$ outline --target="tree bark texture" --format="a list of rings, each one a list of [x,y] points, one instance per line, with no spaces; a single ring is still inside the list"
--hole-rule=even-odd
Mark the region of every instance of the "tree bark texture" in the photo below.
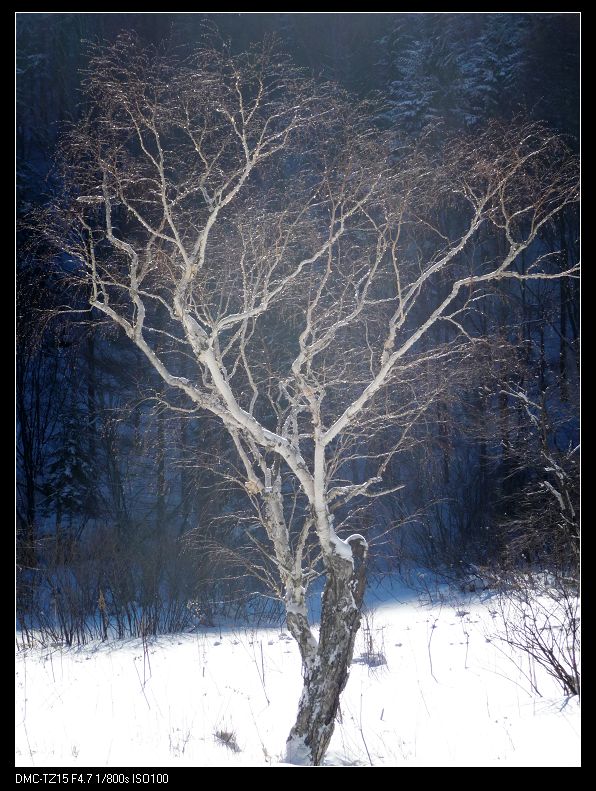
[[[354,547],[355,563],[340,557],[333,557],[327,570],[327,578],[322,598],[320,635],[316,654],[310,666],[304,666],[304,684],[300,699],[296,721],[290,732],[286,747],[286,760],[291,763],[317,766],[321,764],[333,734],[341,694],[347,682],[353,654],[355,640],[361,621],[361,609],[364,591],[366,548],[361,544]]]

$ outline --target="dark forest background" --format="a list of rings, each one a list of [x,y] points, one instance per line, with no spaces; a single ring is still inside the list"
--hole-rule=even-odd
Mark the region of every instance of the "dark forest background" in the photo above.
[[[226,489],[200,461],[201,455],[222,453],[220,433],[209,419],[185,419],[161,410],[152,396],[161,387],[133,347],[91,313],[63,313],[65,259],[50,266],[38,250],[33,252],[24,226],[17,231],[16,299],[17,545],[17,622],[26,633],[39,627],[69,643],[106,635],[143,635],[208,623],[218,615],[263,617],[282,612],[250,573],[239,532],[224,516],[236,509],[239,493]],[[147,44],[184,51],[214,25],[233,50],[240,51],[274,33],[294,60],[322,79],[333,79],[355,95],[374,99],[379,127],[414,136],[435,122],[452,131],[480,129],[490,119],[528,118],[543,121],[564,135],[571,150],[579,150],[579,14],[164,14],[30,13],[16,16],[17,124],[17,220],[48,199],[58,186],[52,164],[61,129],[84,112],[79,92],[80,72],[88,62],[90,41],[111,41],[123,30],[133,31]],[[475,568],[576,563],[578,546],[578,476],[579,285],[576,279],[501,282],[475,329],[516,349],[513,358],[494,364],[490,378],[449,402],[439,403],[418,430],[420,441],[388,471],[388,486],[402,484],[404,488],[367,512],[362,522],[374,548],[372,573],[424,565],[455,579]],[[565,269],[579,262],[579,218],[571,208],[543,233],[535,253],[555,252]],[[222,551],[204,553],[206,542]],[[519,265],[532,266],[530,254]]]

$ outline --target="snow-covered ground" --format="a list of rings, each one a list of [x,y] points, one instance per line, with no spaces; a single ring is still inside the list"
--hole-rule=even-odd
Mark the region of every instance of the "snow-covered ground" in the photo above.
[[[54,647],[16,652],[16,765],[68,767],[244,766],[277,765],[296,710],[301,684],[298,650],[286,630],[226,626],[190,634],[161,637],[144,646],[140,640],[91,645],[78,650]],[[579,766],[580,707],[576,698],[565,698],[554,681],[522,655],[511,660],[507,646],[491,638],[500,625],[490,600],[462,594],[431,605],[402,586],[386,586],[368,593],[369,610],[358,637],[354,661],[326,764],[341,766]]]

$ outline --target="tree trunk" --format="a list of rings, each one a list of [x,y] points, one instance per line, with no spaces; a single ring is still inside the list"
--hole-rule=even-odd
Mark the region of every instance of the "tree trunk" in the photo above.
[[[318,766],[322,761],[333,733],[341,694],[347,682],[352,659],[355,639],[361,620],[361,608],[364,590],[365,562],[366,551],[364,544],[354,546],[355,564],[336,555],[330,560],[327,571],[327,579],[322,599],[320,638],[314,661],[307,665],[303,663],[304,683],[295,724],[292,728],[286,744],[286,759],[289,763]]]

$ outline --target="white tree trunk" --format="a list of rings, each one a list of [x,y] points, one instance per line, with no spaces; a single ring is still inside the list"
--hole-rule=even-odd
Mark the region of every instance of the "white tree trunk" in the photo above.
[[[316,653],[303,663],[304,684],[300,699],[296,721],[290,732],[286,746],[286,762],[304,765],[321,765],[333,733],[341,694],[347,682],[353,654],[355,639],[361,622],[361,610],[364,588],[366,546],[363,542],[356,551],[357,563],[336,554],[332,557],[327,568],[327,578],[322,598],[321,623],[319,640]]]

